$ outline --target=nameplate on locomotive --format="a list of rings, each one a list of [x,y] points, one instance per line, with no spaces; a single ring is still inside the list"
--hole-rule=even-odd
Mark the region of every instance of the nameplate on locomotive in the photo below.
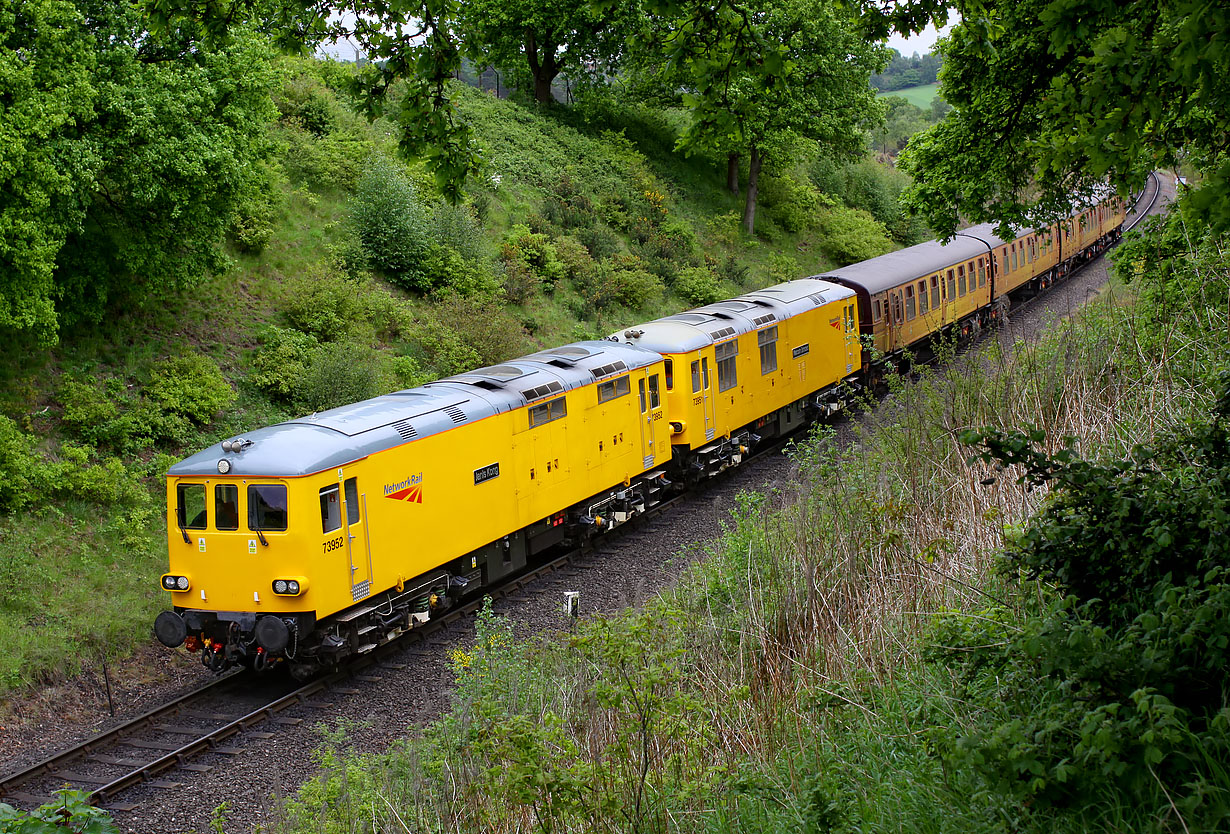
[[[474,470],[474,484],[477,485],[495,478],[499,476],[499,462],[484,466],[478,469]]]
[[[810,348],[809,344],[803,344],[793,349],[792,354],[793,358],[798,358],[809,353]]]

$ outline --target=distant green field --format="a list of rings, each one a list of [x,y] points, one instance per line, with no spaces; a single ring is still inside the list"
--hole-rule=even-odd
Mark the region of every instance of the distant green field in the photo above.
[[[939,83],[930,84],[891,91],[881,92],[880,96],[897,96],[905,98],[911,103],[920,108],[925,109],[929,108],[933,98],[939,95]]]

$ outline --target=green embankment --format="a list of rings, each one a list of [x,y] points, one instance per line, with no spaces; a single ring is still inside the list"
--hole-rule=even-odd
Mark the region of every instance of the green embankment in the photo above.
[[[939,82],[930,84],[889,91],[881,91],[880,96],[894,96],[904,98],[916,107],[925,110],[929,109],[934,98],[939,95]]]
[[[421,165],[397,160],[389,124],[370,124],[348,108],[345,66],[286,59],[270,89],[279,116],[268,125],[267,191],[243,207],[224,249],[231,267],[199,285],[144,298],[136,281],[128,295],[65,325],[55,347],[0,333],[0,694],[59,680],[104,657],[122,657],[151,640],[149,623],[166,602],[156,585],[166,552],[162,473],[169,461],[242,431],[576,339],[603,336],[625,325],[873,255],[920,238],[921,230],[900,216],[901,175],[867,160],[850,164],[830,161],[805,141],[781,155],[792,164],[765,169],[755,236],[740,229],[741,197],[724,191],[725,160],[677,153],[678,116],[607,98],[546,112],[465,88],[457,101],[484,151],[485,169],[471,183],[460,208],[443,204]]]

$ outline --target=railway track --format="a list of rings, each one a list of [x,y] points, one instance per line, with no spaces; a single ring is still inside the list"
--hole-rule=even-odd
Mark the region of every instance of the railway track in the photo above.
[[[358,693],[354,685],[379,681],[382,672],[397,673],[408,667],[402,660],[417,651],[433,651],[442,633],[453,623],[474,613],[482,605],[481,596],[330,673],[300,685],[281,675],[257,677],[241,672],[223,677],[25,769],[0,777],[0,797],[27,808],[47,802],[54,790],[67,786],[87,792],[91,803],[115,811],[133,810],[136,804],[122,801],[125,793],[140,784],[173,790],[181,787],[174,774],[205,773],[214,767],[194,761],[210,754],[228,756],[241,754],[245,743],[275,738],[278,729],[298,725],[314,713],[324,713],[333,706],[329,699]],[[617,528],[588,546],[563,553],[487,592],[497,598],[514,596],[541,579],[557,573],[564,582],[573,574],[566,568],[580,556],[600,553],[621,544],[635,546],[637,536],[654,537],[653,517],[682,501],[706,499],[706,489],[669,499],[651,510],[639,524]],[[1159,179],[1154,175],[1140,194],[1125,231],[1133,228],[1154,209],[1161,192]],[[779,451],[782,444],[776,444],[748,458],[738,472],[755,470],[755,463]],[[1046,293],[1019,302],[1014,309],[1027,307]]]

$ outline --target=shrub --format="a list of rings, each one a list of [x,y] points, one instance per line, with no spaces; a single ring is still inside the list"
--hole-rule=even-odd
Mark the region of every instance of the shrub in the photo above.
[[[465,298],[447,294],[429,311],[416,329],[415,336],[426,358],[437,373],[444,376],[499,362],[531,351],[536,346],[520,323],[494,298],[483,296]]]
[[[454,206],[444,201],[439,201],[433,207],[430,222],[430,232],[436,244],[447,248],[466,261],[479,262],[487,256],[487,244],[480,224],[471,209],[464,206]]]
[[[259,389],[284,402],[293,401],[298,383],[305,373],[321,344],[315,337],[298,331],[271,326],[260,335],[260,345],[254,354],[248,380]]]
[[[113,438],[113,422],[119,417],[120,411],[119,403],[128,400],[123,384],[113,379],[93,383],[74,377],[68,377],[61,382],[56,392],[56,398],[63,407],[62,421],[74,435],[91,443],[110,442]]]
[[[371,160],[357,184],[350,215],[370,264],[383,272],[395,283],[404,288],[422,292],[431,288],[421,268],[430,251],[431,237],[427,213],[409,175],[402,167],[383,157],[376,157]]]
[[[615,254],[620,251],[620,239],[611,229],[604,225],[598,224],[576,231],[576,237],[587,250],[593,259],[600,260]]]
[[[816,224],[820,210],[828,201],[809,183],[802,182],[788,175],[780,176],[769,175],[762,178],[761,183],[760,197],[772,218],[788,232],[798,233]]]
[[[893,250],[895,246],[888,237],[886,228],[865,211],[835,206],[822,211],[819,216],[818,228],[822,239],[822,247],[829,256],[842,265],[869,259]]]
[[[288,280],[285,284],[281,302],[282,311],[291,325],[301,332],[308,334],[323,342],[331,342],[343,339],[355,324],[364,320],[366,311],[363,301],[365,295],[355,283],[328,274],[324,275],[308,275]]]
[[[450,291],[462,296],[468,296],[478,294],[492,294],[499,290],[500,284],[485,264],[465,259],[453,249],[436,246],[424,263],[423,270],[431,286]]]
[[[553,290],[556,283],[567,275],[567,268],[559,259],[555,247],[547,235],[533,232],[525,225],[515,225],[510,230],[501,251],[500,259],[506,264],[520,264],[532,273],[547,291]]]
[[[22,432],[13,420],[0,415],[0,511],[13,512],[20,510],[37,497],[31,494],[32,478],[36,477],[36,471],[39,461],[33,450],[37,439]]]
[[[1182,817],[1184,830],[1223,830],[1230,819],[1230,795],[1224,763],[1230,759],[1230,705],[1224,680],[1230,652],[1230,379],[1212,422],[1154,447],[1136,447],[1128,459],[1099,465],[1078,458],[1071,439],[1053,455],[1039,451],[1042,432],[967,431],[962,439],[983,445],[982,460],[1017,469],[1022,484],[1053,489],[1051,498],[1005,557],[1009,573],[1043,581],[1040,592],[1050,604],[1019,633],[978,634],[954,644],[941,634],[939,642],[964,649],[967,690],[979,704],[983,719],[961,735],[940,735],[942,752],[960,769],[975,773],[993,790],[1031,808],[1114,801],[1148,816],[1140,825],[1123,825],[1126,830],[1173,830],[1153,809],[1175,809]]]
[[[372,349],[349,343],[323,345],[311,355],[301,377],[293,387],[297,401],[311,411],[321,411],[371,398],[379,393],[379,357]]]
[[[696,306],[703,306],[723,299],[724,293],[719,279],[708,269],[704,267],[690,267],[680,271],[673,288],[683,299]]]
[[[216,363],[207,356],[190,353],[160,361],[153,368],[150,381],[145,390],[145,396],[167,412],[184,417],[199,425],[209,423],[219,411],[236,400],[236,394],[222,375]]]

